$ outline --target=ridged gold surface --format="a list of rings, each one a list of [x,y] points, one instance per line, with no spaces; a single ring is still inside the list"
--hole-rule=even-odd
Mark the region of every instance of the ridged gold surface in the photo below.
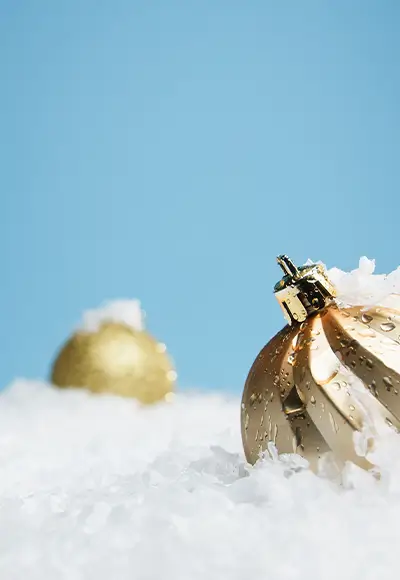
[[[357,306],[343,310],[332,304],[322,312],[312,316],[300,325],[287,326],[263,348],[250,370],[243,393],[241,420],[244,449],[248,462],[255,463],[270,441],[275,444],[279,453],[298,453],[308,459],[312,467],[316,466],[319,456],[330,450],[339,463],[348,460],[364,468],[371,468],[370,462],[356,454],[353,438],[354,432],[363,429],[367,414],[378,416],[390,426],[400,430],[400,296],[393,295],[390,302],[395,308]],[[357,392],[352,388],[357,382]],[[369,446],[374,446],[371,438]]]
[[[138,331],[119,323],[105,323],[95,332],[78,332],[69,339],[58,355],[53,366],[51,376],[52,383],[60,387],[83,387],[97,393],[108,393],[135,398],[144,403],[152,403],[168,397],[174,387],[176,376],[173,366],[166,353],[165,345],[158,342],[146,332]]]

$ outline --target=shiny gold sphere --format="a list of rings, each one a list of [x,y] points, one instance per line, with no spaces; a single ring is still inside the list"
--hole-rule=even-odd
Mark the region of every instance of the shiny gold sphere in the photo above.
[[[59,387],[82,387],[96,393],[106,393],[135,398],[144,403],[153,403],[171,397],[176,379],[176,373],[166,353],[165,345],[158,342],[145,331],[139,331],[121,323],[109,322],[102,324],[96,332],[80,331],[73,335],[62,348],[53,365],[51,376],[52,383]]]
[[[331,457],[339,468],[349,461],[365,469],[373,468],[368,453],[374,450],[377,436],[387,427],[400,433],[400,295],[390,295],[379,305],[359,305],[346,307],[336,300],[337,292],[322,264],[313,264],[297,267],[287,255],[279,255],[277,260],[285,275],[275,286],[274,291],[288,324],[266,344],[255,360],[249,372],[243,392],[241,421],[243,445],[247,460],[253,465],[264,452],[270,452],[273,445],[279,454],[295,453],[307,458],[312,469],[317,470],[321,457]]]

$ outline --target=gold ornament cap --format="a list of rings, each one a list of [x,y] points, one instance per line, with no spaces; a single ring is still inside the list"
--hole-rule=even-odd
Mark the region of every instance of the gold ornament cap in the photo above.
[[[325,308],[337,295],[336,289],[329,279],[323,264],[313,264],[297,267],[289,257],[285,255],[279,255],[277,261],[285,275],[274,287],[274,293],[281,307],[287,322],[291,325],[295,322],[304,322],[308,316]]]

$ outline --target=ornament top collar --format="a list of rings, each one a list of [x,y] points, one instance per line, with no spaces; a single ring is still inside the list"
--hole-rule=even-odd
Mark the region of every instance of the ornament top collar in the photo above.
[[[313,264],[297,267],[289,257],[285,255],[281,255],[277,257],[277,261],[284,273],[283,278],[274,286],[274,293],[282,309],[284,315],[289,325],[303,322],[311,315],[322,310],[332,303],[337,295],[336,288],[328,278],[326,270],[322,264]]]

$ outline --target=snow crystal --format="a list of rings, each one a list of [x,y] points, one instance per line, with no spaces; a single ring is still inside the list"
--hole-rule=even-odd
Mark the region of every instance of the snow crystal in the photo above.
[[[244,459],[240,434],[240,399],[219,394],[179,393],[172,402],[145,407],[132,400],[105,395],[97,396],[82,390],[59,390],[43,383],[17,381],[0,395],[0,578],[7,580],[261,580],[393,580],[398,564],[400,501],[400,437],[389,429],[374,453],[374,461],[380,466],[381,480],[352,465],[347,465],[341,485],[325,476],[315,476],[297,456],[266,458],[251,468]],[[349,274],[333,271],[341,291],[351,297],[378,296],[400,288],[398,272],[386,277],[374,277],[370,263],[362,261],[358,270]]]

